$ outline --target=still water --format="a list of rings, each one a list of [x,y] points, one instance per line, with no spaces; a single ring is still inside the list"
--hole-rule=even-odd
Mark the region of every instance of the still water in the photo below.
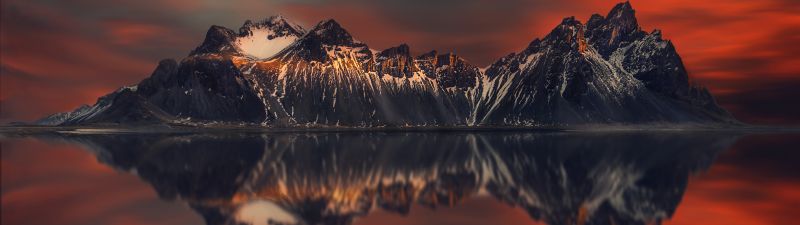
[[[753,134],[706,132],[409,132],[347,132],[339,133],[203,134],[81,134],[57,133],[22,136],[7,134],[2,137],[2,225],[198,224],[638,224],[669,224],[784,225],[797,224],[800,215],[800,134]]]

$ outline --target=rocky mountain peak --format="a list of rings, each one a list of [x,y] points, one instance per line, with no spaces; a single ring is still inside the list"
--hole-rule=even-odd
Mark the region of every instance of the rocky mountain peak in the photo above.
[[[566,17],[562,19],[562,21],[559,25],[563,26],[567,26],[571,27],[574,26],[578,26],[582,24],[582,23],[573,16],[569,16],[571,17]]]
[[[449,65],[455,65],[459,63],[468,64],[467,60],[463,58],[452,52],[448,52],[448,53],[441,54],[437,56],[438,65],[440,66]]]
[[[618,4],[610,11],[606,17],[610,24],[618,29],[619,33],[629,34],[631,32],[639,30],[639,26],[635,15],[635,11],[629,2],[628,2]]]
[[[625,1],[627,2],[619,3],[613,7],[610,11],[607,16],[608,19],[615,18],[630,17],[634,17],[635,11],[629,1]]]
[[[410,50],[409,46],[405,44],[401,44],[401,45],[384,50],[377,54],[376,59],[377,64],[376,66],[378,74],[388,74],[397,77],[411,77],[417,69],[414,65],[414,61],[410,54]]]
[[[616,5],[607,15],[605,18],[597,14],[592,16],[586,26],[586,36],[590,44],[594,46],[602,56],[609,57],[612,52],[618,48],[644,36],[646,33],[641,31],[635,16],[635,11],[629,2],[625,2]]]
[[[466,88],[474,86],[476,77],[479,76],[479,69],[475,66],[470,64],[464,59],[451,52],[443,54],[437,56],[435,61],[437,78],[438,82],[444,87],[451,87]]]
[[[589,48],[584,34],[586,29],[584,25],[574,17],[565,17],[559,25],[554,28],[543,40],[539,41],[538,39],[533,41],[529,46],[528,53],[538,52],[541,47],[546,47],[548,46],[566,50],[569,49],[574,49],[580,52],[584,52]]]
[[[438,62],[437,66],[451,65],[458,59],[456,55],[455,54],[451,52],[448,52],[437,56],[437,60]]]
[[[334,45],[346,46],[353,45],[355,42],[352,36],[338,23],[334,19],[329,19],[323,21],[319,23],[309,32],[309,36],[316,38],[323,44]]]
[[[583,24],[574,17],[567,17],[562,20],[562,22],[553,29],[545,38],[546,41],[569,40],[567,41],[572,40],[577,34],[579,30],[583,30]]]
[[[357,41],[338,23],[334,19],[329,19],[320,22],[316,25],[304,36],[278,54],[276,57],[286,59],[294,57],[299,57],[305,60],[324,62],[328,61],[330,56],[336,55],[339,51],[345,56],[350,54],[343,52],[356,51],[358,56],[362,56],[359,61],[371,60],[372,54],[366,44]]]
[[[415,58],[421,60],[428,59],[434,59],[438,54],[439,53],[435,50],[432,50],[428,52],[420,55]]]
[[[251,20],[247,20],[242,26],[239,31],[241,36],[251,35],[253,34],[253,30],[258,29],[266,28],[272,30],[278,35],[287,36],[285,35],[302,36],[306,31],[300,26],[296,24],[291,22],[285,17],[281,15],[275,15],[256,22]]]
[[[262,59],[271,57],[303,35],[305,31],[302,27],[288,21],[284,16],[274,16],[258,21],[247,20],[239,29],[238,33],[230,29],[220,26],[210,26],[203,43],[189,54],[194,55],[211,53],[218,54],[224,54],[245,55]]]
[[[656,29],[654,30],[649,34],[652,35],[658,38],[659,39],[663,38],[662,37],[662,31],[660,29]]]
[[[394,57],[396,56],[401,57],[405,57],[410,58],[410,47],[406,44],[401,44],[401,45],[389,48],[378,53],[378,57]]]
[[[283,16],[279,15],[267,18],[260,21],[254,22],[250,20],[246,21],[243,26],[239,29],[239,36],[237,39],[236,45],[242,54],[260,59],[268,59],[275,55],[293,43],[298,39],[305,34],[305,30],[300,26],[290,22]]]
[[[429,78],[436,79],[436,69],[438,52],[436,50],[432,50],[432,51],[425,53],[414,58],[415,63]]]
[[[602,22],[606,20],[605,19],[602,15],[598,14],[594,13],[596,14],[592,14],[590,18],[587,23],[587,26],[589,26],[593,24],[597,24]]]
[[[234,52],[235,48],[232,43],[236,40],[237,34],[233,30],[220,26],[212,25],[207,32],[203,43],[191,52],[190,55],[204,54],[209,53],[217,53],[229,51]]]

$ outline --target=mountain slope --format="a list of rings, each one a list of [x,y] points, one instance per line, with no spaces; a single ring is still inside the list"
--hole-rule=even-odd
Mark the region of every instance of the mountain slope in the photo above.
[[[413,124],[418,125],[430,124],[447,125],[463,124],[468,109],[464,108],[460,112],[454,102],[466,103],[464,96],[453,94],[454,90],[447,90],[439,85],[433,74],[426,74],[417,68],[417,63],[411,60],[406,47],[391,48],[376,54],[365,44],[355,40],[336,21],[328,20],[320,23],[306,35],[268,61],[246,62],[241,65],[248,80],[254,84],[257,93],[264,103],[267,116],[266,124],[285,125],[311,125],[372,126]]]
[[[335,20],[324,20],[308,31],[279,16],[257,22],[247,21],[237,32],[223,27],[211,26],[204,42],[179,63],[172,60],[162,61],[151,76],[131,90],[131,101],[142,103],[122,105],[132,111],[152,112],[147,121],[198,125],[218,123],[278,127],[306,127],[335,126],[358,127],[409,126],[550,126],[596,124],[734,124],[736,120],[717,105],[707,89],[690,86],[687,73],[672,43],[662,39],[660,30],[649,33],[641,31],[630,3],[618,4],[607,16],[593,15],[585,25],[571,17],[565,19],[544,38],[535,40],[524,51],[501,58],[484,71],[452,53],[440,54],[435,51],[412,57],[409,45],[404,44],[381,51],[370,49],[366,44],[355,39]],[[118,120],[108,112],[101,111],[87,115],[80,113],[84,108],[71,113],[58,114],[40,123],[52,125],[73,125],[103,123],[133,123],[128,120]],[[114,101],[104,104],[121,105]]]
[[[564,19],[546,38],[535,40],[522,52],[504,57],[493,64],[486,70],[486,79],[476,89],[478,102],[472,117],[476,124],[523,124],[527,125],[548,124],[616,123],[650,123],[655,122],[678,123],[703,123],[709,121],[721,121],[734,122],[730,115],[714,103],[707,90],[689,86],[687,73],[676,51],[670,42],[661,39],[660,32],[644,33],[639,27],[630,4],[626,2],[615,7],[606,18],[595,14],[585,26],[573,17]]]

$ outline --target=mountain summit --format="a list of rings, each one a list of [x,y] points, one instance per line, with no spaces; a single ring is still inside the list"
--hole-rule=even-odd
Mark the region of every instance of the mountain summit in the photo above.
[[[706,88],[690,86],[687,72],[673,44],[661,37],[661,31],[645,32],[639,26],[632,6],[627,2],[616,5],[606,16],[595,14],[585,23],[568,16],[545,37],[534,40],[526,49],[502,58],[482,70],[453,53],[440,54],[434,51],[418,56],[411,55],[408,45],[402,44],[382,51],[373,49],[356,39],[334,20],[324,20],[308,31],[281,16],[271,17],[258,22],[248,21],[237,31],[212,25],[202,43],[179,63],[173,60],[163,60],[150,77],[135,86],[127,87],[103,97],[93,106],[84,106],[72,112],[53,115],[38,122],[48,125],[153,124],[175,124],[206,126],[218,124],[275,127],[405,127],[442,126],[455,127],[478,126],[568,126],[606,124],[621,125],[730,125],[739,123],[717,104]]]

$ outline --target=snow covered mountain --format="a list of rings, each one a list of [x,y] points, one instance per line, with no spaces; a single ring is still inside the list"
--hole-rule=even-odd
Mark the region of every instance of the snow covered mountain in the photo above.
[[[96,105],[42,119],[40,124],[57,125],[171,123],[194,125],[226,124],[285,127],[474,126],[550,126],[596,124],[728,124],[738,123],[727,112],[719,107],[706,89],[690,86],[687,73],[672,43],[662,39],[660,31],[643,32],[637,22],[632,8],[628,2],[617,5],[607,16],[593,15],[585,25],[571,17],[566,19],[544,38],[535,40],[523,51],[502,58],[483,71],[453,53],[440,54],[434,51],[414,57],[406,44],[380,51],[374,50],[354,38],[334,20],[322,21],[308,31],[278,15],[258,22],[247,21],[237,32],[220,26],[211,26],[204,42],[180,62],[163,60],[150,77],[135,86],[112,93],[100,99]]]

